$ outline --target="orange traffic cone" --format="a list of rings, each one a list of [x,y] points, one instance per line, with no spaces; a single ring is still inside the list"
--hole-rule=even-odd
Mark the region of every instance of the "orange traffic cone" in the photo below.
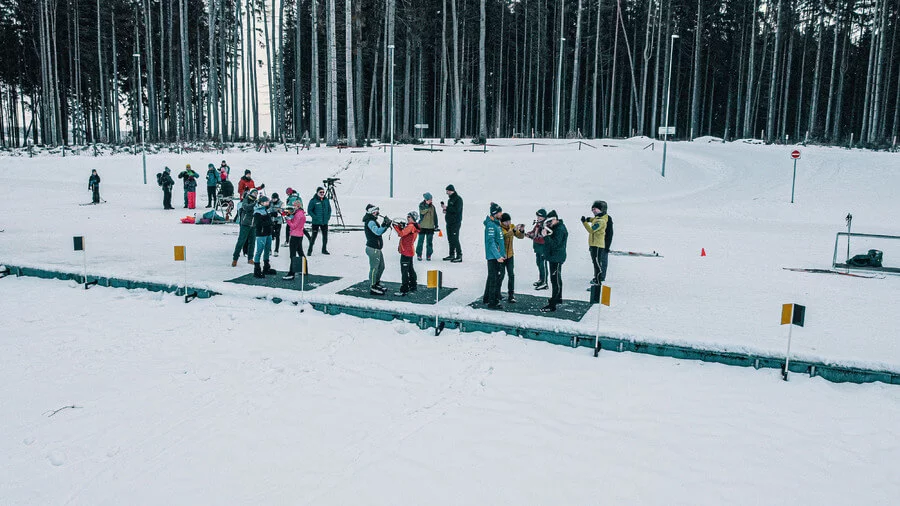
[[[706,251],[705,253],[705,248],[701,248],[701,255],[699,256],[703,257],[707,256]]]

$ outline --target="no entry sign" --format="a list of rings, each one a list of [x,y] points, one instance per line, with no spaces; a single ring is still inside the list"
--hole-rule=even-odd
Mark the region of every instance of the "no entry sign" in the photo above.
[[[794,159],[799,159],[801,156],[801,152],[798,150],[793,150],[791,153],[791,157]]]

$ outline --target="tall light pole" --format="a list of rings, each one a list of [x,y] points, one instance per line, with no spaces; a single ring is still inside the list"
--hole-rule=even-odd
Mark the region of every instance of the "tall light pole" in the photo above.
[[[140,63],[140,53],[134,53],[133,55],[137,60],[136,70],[138,77],[137,99],[139,110],[140,129],[142,150],[143,168],[143,181],[146,186],[147,182],[146,155],[144,133],[144,124],[142,98],[142,83]]]
[[[393,181],[394,177],[393,176],[394,171],[393,162],[394,129],[394,51],[395,45],[389,45],[388,48],[390,51],[390,127],[390,190],[389,197],[393,199]]]
[[[669,111],[672,71],[672,59],[674,51],[674,41],[680,37],[676,34],[672,34],[671,38],[671,42],[668,79],[666,95],[665,117],[664,134],[664,141],[662,163],[661,173],[662,177],[665,177],[665,173],[667,150],[667,140],[669,124]]]
[[[559,138],[560,118],[561,93],[562,81],[562,71],[565,37],[560,37],[560,50],[558,67],[557,80],[556,105],[556,112],[554,124],[554,133],[556,138]]]

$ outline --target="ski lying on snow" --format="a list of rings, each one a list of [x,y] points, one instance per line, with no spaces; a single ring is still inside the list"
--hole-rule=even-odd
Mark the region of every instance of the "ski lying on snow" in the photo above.
[[[845,272],[829,269],[803,268],[782,268],[785,270],[797,272],[815,273],[840,275],[854,277],[872,279],[872,278],[883,279],[884,275],[868,275]]]
[[[92,202],[79,204],[81,206],[87,206],[92,205],[105,204],[106,202],[107,201],[103,201],[96,203]]]
[[[661,255],[655,251],[649,252],[619,251],[621,250],[610,250],[609,254],[619,256],[627,256],[650,257],[657,257],[662,258],[662,255]]]

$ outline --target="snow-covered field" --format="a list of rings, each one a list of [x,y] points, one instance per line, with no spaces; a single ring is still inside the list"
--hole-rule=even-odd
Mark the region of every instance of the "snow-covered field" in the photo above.
[[[0,158],[0,185],[8,189],[0,222],[0,262],[80,272],[82,255],[72,251],[72,236],[85,235],[90,274],[173,283],[184,280],[184,264],[172,261],[172,245],[187,245],[188,281],[224,294],[186,304],[172,295],[101,288],[84,291],[73,283],[10,278],[0,279],[0,380],[5,415],[0,421],[0,504],[338,504],[839,503],[894,504],[898,493],[900,389],[886,385],[838,385],[794,375],[787,384],[774,372],[621,354],[600,355],[499,335],[444,333],[438,338],[411,325],[332,317],[253,299],[265,295],[297,300],[300,293],[223,283],[252,269],[245,263],[230,267],[236,227],[182,225],[187,210],[163,211],[155,176],[166,164],[177,174],[187,162],[203,175],[207,163],[228,159],[234,178],[248,168],[270,192],[295,187],[308,199],[324,177],[342,177],[338,190],[348,223],[358,223],[368,202],[394,218],[414,209],[426,190],[442,201],[444,187],[452,182],[465,200],[462,264],[417,262],[421,280],[427,268],[442,268],[446,285],[460,288],[435,307],[415,306],[415,311],[593,333],[596,307],[579,323],[466,308],[483,292],[482,220],[491,201],[500,203],[516,222],[530,224],[536,208],[556,209],[570,229],[569,258],[564,268],[564,297],[586,300],[591,269],[580,219],[596,199],[608,200],[615,223],[614,250],[658,251],[663,258],[611,257],[607,281],[613,290],[612,307],[601,309],[601,330],[609,336],[783,354],[787,329],[778,325],[782,302],[807,305],[806,327],[794,329],[792,348],[798,357],[900,370],[899,276],[869,279],[785,271],[783,267],[830,268],[835,238],[852,212],[854,232],[900,235],[900,159],[897,154],[801,147],[795,204],[791,204],[791,148],[738,143],[671,143],[665,180],[659,176],[660,147],[645,149],[648,139],[591,141],[598,149],[560,142],[535,148],[518,139],[498,142],[485,153],[463,151],[462,145],[431,153],[395,148],[395,199],[389,199],[388,153],[378,150],[162,155],[148,156],[148,186],[142,185],[141,156]],[[316,252],[310,259],[311,272],[343,278],[306,294],[307,299],[394,307],[399,303],[355,300],[335,293],[367,277],[361,233],[331,234],[328,258]],[[529,243],[516,243],[517,290],[529,294],[536,272]],[[852,254],[883,248],[886,265],[900,266],[900,243],[855,243]],[[97,167],[107,205],[88,206],[87,177]],[[386,242],[387,281],[400,281],[396,236]],[[287,250],[272,262],[280,272],[288,266]],[[447,255],[446,240],[436,240],[436,259]],[[172,203],[182,202],[179,183]]]
[[[325,316],[318,312],[236,296],[221,296],[185,304],[176,296],[106,288],[83,290],[74,283],[9,277],[3,281],[0,351],[3,416],[0,420],[0,496],[4,505],[33,504],[119,505],[187,504],[895,504],[900,490],[896,469],[900,458],[900,390],[896,386],[837,384],[796,375],[785,384],[775,370],[763,371],[627,354],[603,354],[596,360],[588,349],[573,350],[507,336],[445,331],[439,338],[410,324]]]

